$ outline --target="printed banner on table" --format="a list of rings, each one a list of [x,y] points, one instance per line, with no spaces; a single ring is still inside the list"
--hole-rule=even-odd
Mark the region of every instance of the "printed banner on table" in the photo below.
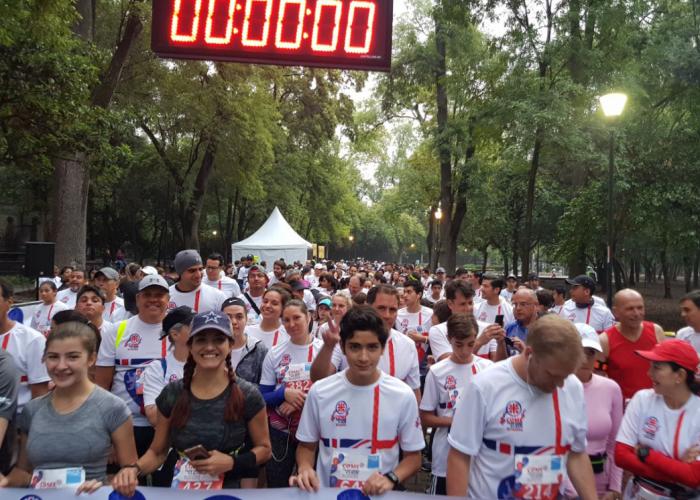
[[[152,488],[144,487],[138,489],[138,493],[130,500],[362,500],[366,498],[357,490],[323,488],[318,493],[307,493],[295,488],[265,489],[225,489],[214,491],[192,490],[188,491],[165,488]],[[104,487],[91,495],[83,495],[76,497],[66,494],[68,490],[56,490],[6,489],[0,489],[0,500],[66,500],[66,498],[81,498],[85,500],[127,500],[119,495],[110,488]],[[407,500],[423,498],[436,498],[430,495],[402,492],[389,492],[372,499],[391,500]]]

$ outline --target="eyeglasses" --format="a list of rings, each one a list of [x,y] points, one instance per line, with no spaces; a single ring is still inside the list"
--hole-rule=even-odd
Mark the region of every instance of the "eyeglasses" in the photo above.
[[[534,303],[522,302],[514,302],[513,305],[515,307],[528,307],[536,305]]]

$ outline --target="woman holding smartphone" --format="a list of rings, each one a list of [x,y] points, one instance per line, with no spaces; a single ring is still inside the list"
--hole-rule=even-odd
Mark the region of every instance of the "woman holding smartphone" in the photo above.
[[[122,400],[94,384],[88,376],[89,369],[96,363],[97,335],[93,326],[71,320],[52,329],[47,339],[43,360],[54,385],[53,391],[27,403],[18,418],[20,433],[20,450],[17,464],[7,477],[0,476],[0,486],[55,488],[59,480],[67,487],[76,487],[76,493],[96,491],[105,479],[108,459],[113,447],[118,463],[125,467],[132,467],[137,458],[130,412]]]
[[[264,400],[255,386],[236,376],[231,366],[231,352],[234,342],[229,317],[220,312],[209,311],[195,316],[192,322],[189,340],[190,352],[183,371],[183,378],[167,385],[156,401],[158,413],[155,435],[151,446],[133,467],[122,468],[112,482],[113,488],[123,495],[132,496],[138,483],[138,475],[151,473],[162,465],[171,446],[181,455],[176,465],[172,487],[182,489],[215,489],[239,487],[241,478],[255,474],[258,467],[270,458],[270,444]]]

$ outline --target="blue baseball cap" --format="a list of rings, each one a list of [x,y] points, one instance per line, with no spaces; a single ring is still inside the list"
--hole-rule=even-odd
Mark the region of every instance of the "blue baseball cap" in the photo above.
[[[193,337],[197,334],[207,330],[216,330],[224,334],[230,338],[233,338],[230,320],[228,316],[221,312],[211,311],[195,314],[191,324],[190,337]]]

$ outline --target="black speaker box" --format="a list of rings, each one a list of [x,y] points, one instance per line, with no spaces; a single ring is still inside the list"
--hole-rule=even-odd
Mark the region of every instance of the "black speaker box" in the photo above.
[[[25,242],[25,261],[24,274],[29,277],[36,278],[42,276],[49,277],[53,277],[55,242]]]

